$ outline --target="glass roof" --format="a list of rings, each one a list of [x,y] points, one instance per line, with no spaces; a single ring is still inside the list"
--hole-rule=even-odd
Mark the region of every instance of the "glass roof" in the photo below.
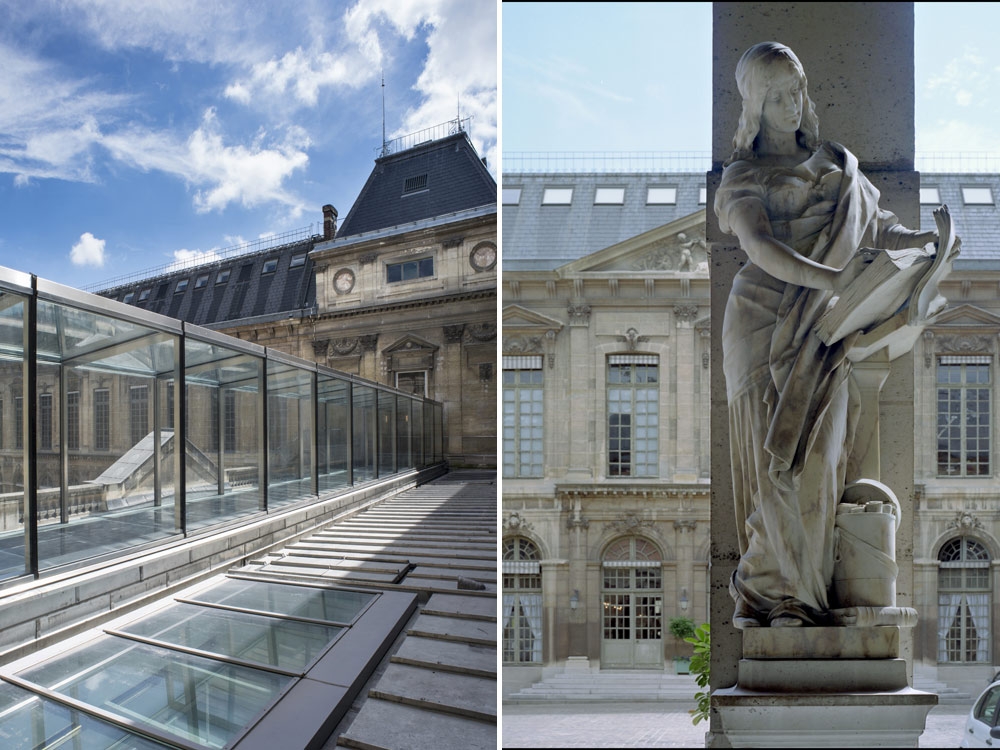
[[[83,646],[18,673],[20,677],[59,693],[130,720],[208,747],[223,747],[255,719],[291,681],[291,677],[108,636],[102,636]]]
[[[279,668],[295,674],[302,674],[308,665],[326,651],[343,628],[324,624],[297,621],[181,603],[177,603],[169,608],[127,625],[119,630],[123,633],[138,636],[171,645],[238,659],[261,666]]]
[[[250,611],[274,614],[315,621],[346,624],[352,622],[373,599],[376,595],[362,592],[295,586],[264,581],[234,579],[230,578],[211,588],[200,592],[189,601],[207,602]]]
[[[160,750],[165,746],[83,713],[38,696],[15,685],[0,683],[0,746],[7,748],[111,748],[125,750]]]

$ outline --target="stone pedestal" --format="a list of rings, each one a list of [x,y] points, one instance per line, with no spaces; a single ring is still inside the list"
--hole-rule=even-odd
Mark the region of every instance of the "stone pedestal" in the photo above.
[[[900,628],[889,626],[874,627],[760,628],[743,630],[743,657],[738,664],[738,685],[713,692],[713,705],[721,726],[721,736],[710,736],[710,747],[917,747],[928,713],[938,701],[937,695],[908,687],[906,661],[899,658]]]

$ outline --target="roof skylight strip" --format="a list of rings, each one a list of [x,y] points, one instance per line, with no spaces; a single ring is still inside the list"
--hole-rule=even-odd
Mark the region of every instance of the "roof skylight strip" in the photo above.
[[[287,670],[266,663],[249,661],[212,651],[207,651],[130,633],[118,630],[105,629],[103,632],[108,635],[136,642],[159,647],[203,658],[249,668],[258,669],[293,678],[300,678],[306,673]]]
[[[263,610],[258,610],[195,599],[183,598],[174,598],[176,602],[254,615],[273,617],[278,619],[323,625],[333,625],[345,628],[349,628],[357,619],[350,622],[316,619]]]
[[[0,679],[53,702],[113,725],[123,730],[163,744],[168,747],[181,748],[185,750],[212,750],[210,746],[195,743],[176,735],[163,732],[147,724],[141,724],[122,716],[39,685],[10,674],[0,674]]]

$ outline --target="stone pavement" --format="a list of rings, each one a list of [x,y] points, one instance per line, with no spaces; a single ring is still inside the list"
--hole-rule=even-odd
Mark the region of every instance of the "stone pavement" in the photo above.
[[[694,704],[685,702],[639,703],[588,703],[569,704],[504,704],[502,708],[501,731],[501,747],[506,748],[550,748],[554,747],[625,748],[686,748],[703,747],[707,724],[692,725],[688,711]],[[968,706],[952,705],[936,706],[929,714],[925,731],[919,740],[919,748],[958,747],[963,735],[965,718],[972,703]]]

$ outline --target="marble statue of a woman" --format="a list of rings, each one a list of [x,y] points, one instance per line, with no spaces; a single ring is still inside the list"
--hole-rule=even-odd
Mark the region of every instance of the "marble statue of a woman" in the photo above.
[[[871,248],[918,248],[937,240],[937,232],[912,231],[901,226],[894,215],[878,207],[879,192],[859,170],[856,157],[839,144],[820,140],[815,106],[808,96],[804,69],[792,50],[781,44],[766,41],[749,49],[738,62],[736,76],[743,106],[731,159],[727,163],[714,205],[722,231],[735,235],[750,261],[735,277],[725,312],[722,337],[729,410],[733,481],[741,557],[729,587],[736,603],[733,622],[736,627],[818,625],[831,624],[831,585],[835,553],[835,517],[846,483],[859,479],[852,455],[860,402],[848,354],[851,336],[825,345],[814,329],[818,318],[871,260]]]

